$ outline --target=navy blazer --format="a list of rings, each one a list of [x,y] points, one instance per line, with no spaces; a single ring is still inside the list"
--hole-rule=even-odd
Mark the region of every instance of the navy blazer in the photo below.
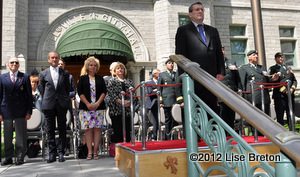
[[[59,68],[59,76],[56,90],[51,76],[50,69],[51,68],[48,68],[46,69],[40,73],[40,84],[38,88],[42,96],[42,110],[49,110],[53,109],[55,105],[57,100],[60,106],[64,108],[68,108],[69,107],[70,97],[69,98],[70,87],[69,74],[66,70]]]
[[[30,82],[29,75],[21,72],[19,71],[18,73],[16,82],[13,84],[10,77],[10,72],[0,75],[0,103],[1,101],[0,113],[4,119],[25,118],[26,114],[32,114],[32,108],[33,102],[32,91]]]
[[[80,76],[77,87],[77,91],[79,96],[83,94],[85,96],[89,103],[91,103],[90,87],[89,76],[87,75],[84,75]],[[95,75],[96,93],[96,101],[99,99],[102,93],[106,94],[107,90],[105,82],[102,76],[96,75]],[[97,110],[102,110],[106,109],[105,102],[103,101],[97,108]],[[88,109],[85,104],[81,101],[80,100],[79,109],[88,110]]]

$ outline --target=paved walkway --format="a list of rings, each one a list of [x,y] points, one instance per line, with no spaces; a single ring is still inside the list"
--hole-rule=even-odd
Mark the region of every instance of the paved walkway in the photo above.
[[[84,159],[74,159],[74,155],[70,155],[65,157],[66,161],[62,163],[56,162],[49,164],[48,165],[46,161],[42,161],[42,159],[40,156],[36,158],[28,158],[26,155],[25,161],[26,161],[23,165],[19,166],[13,165],[4,166],[0,166],[0,176],[3,177],[124,177],[125,175],[116,167],[115,163],[114,158],[107,155],[100,155],[100,160],[90,160],[88,161]]]

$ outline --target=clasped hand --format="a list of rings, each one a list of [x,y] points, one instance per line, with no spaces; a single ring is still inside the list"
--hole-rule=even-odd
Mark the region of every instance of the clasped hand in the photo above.
[[[130,100],[124,100],[124,105],[125,107],[129,107],[131,103]]]
[[[93,111],[97,109],[98,105],[97,103],[91,104],[90,102],[87,106],[87,107],[89,111]]]
[[[275,73],[274,75],[273,73],[272,80],[275,81],[279,79],[279,74]]]

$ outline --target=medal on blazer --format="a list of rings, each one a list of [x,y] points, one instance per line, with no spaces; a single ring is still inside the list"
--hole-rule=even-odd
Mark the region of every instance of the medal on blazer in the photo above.
[[[228,68],[231,70],[237,70],[237,69],[236,65],[234,65],[230,64],[229,66],[228,64]]]
[[[262,73],[264,76],[268,76],[268,75],[267,71],[262,71]]]
[[[24,90],[23,85],[20,87],[20,91],[23,91]]]
[[[165,80],[165,85],[167,85],[167,80]]]

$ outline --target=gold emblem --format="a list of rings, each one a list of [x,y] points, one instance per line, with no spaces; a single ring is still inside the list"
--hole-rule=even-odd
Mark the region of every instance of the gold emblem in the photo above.
[[[164,165],[168,170],[170,166],[171,170],[171,173],[177,174],[177,167],[176,169],[175,165],[178,165],[177,160],[177,158],[176,157],[172,158],[171,156],[167,156],[167,160],[168,161],[164,162]]]
[[[23,91],[24,90],[23,85],[20,87],[20,91]]]

